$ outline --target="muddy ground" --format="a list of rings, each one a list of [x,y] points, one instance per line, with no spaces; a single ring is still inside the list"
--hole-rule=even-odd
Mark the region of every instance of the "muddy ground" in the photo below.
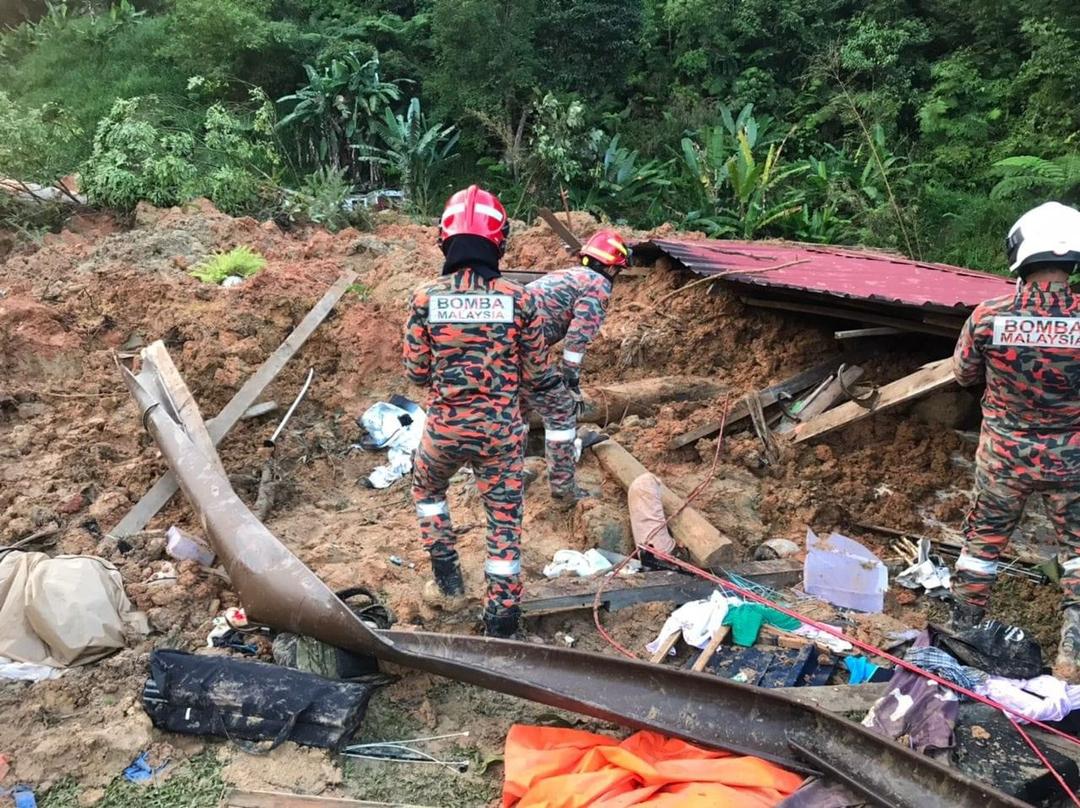
[[[166,468],[122,385],[113,359],[162,338],[208,418],[221,408],[345,268],[360,279],[262,397],[288,404],[312,367],[315,384],[278,446],[278,495],[267,526],[334,589],[360,584],[378,593],[403,626],[472,632],[473,620],[447,621],[418,598],[426,573],[406,484],[375,492],[358,483],[385,458],[358,450],[356,418],[369,404],[398,392],[423,401],[400,373],[400,334],[409,292],[441,266],[433,230],[394,214],[380,214],[374,232],[282,231],[276,224],[230,218],[203,202],[181,209],[140,208],[131,227],[99,215],[78,217],[39,245],[17,245],[0,266],[0,545],[9,544],[54,521],[62,527],[49,551],[101,555],[119,566],[132,601],[147,613],[155,633],[137,647],[46,684],[0,684],[0,753],[11,761],[0,787],[23,781],[53,795],[45,805],[138,804],[137,798],[110,784],[139,752],[152,748],[177,771],[190,758],[233,786],[450,806],[494,805],[501,785],[501,744],[512,721],[583,723],[578,717],[408,670],[374,698],[363,738],[383,740],[468,731],[470,736],[433,746],[440,756],[470,760],[468,774],[410,764],[352,763],[286,744],[268,756],[250,756],[224,745],[158,733],[137,701],[150,649],[161,646],[194,650],[203,645],[214,615],[238,601],[224,579],[183,563],[174,586],[147,586],[167,562],[160,531],[172,524],[199,533],[190,508],[177,496],[128,548],[108,532]],[[774,466],[764,463],[757,440],[744,431],[726,437],[716,475],[708,479],[716,441],[670,453],[669,439],[721,414],[723,400],[667,405],[650,418],[631,417],[610,428],[625,447],[682,494],[705,484],[694,506],[739,541],[745,558],[763,538],[786,537],[802,543],[807,528],[842,531],[889,555],[885,540],[856,527],[867,522],[929,534],[957,531],[970,497],[973,445],[959,433],[977,428],[977,406],[969,393],[953,392],[860,423],[814,445],[787,448]],[[801,315],[748,309],[732,297],[710,295],[700,286],[672,297],[658,314],[650,304],[688,281],[685,274],[662,267],[618,281],[607,323],[586,360],[585,385],[674,374],[714,377],[736,395],[773,383],[839,351],[832,336],[836,324]],[[580,479],[600,495],[567,516],[553,511],[543,480],[529,490],[524,528],[526,584],[540,580],[542,567],[560,547],[588,548],[608,523],[624,521],[624,492],[587,456]],[[240,495],[252,502],[266,454],[261,445],[277,423],[274,416],[238,423],[219,450]],[[1010,581],[995,596],[996,611],[1033,629],[1053,654],[1057,594],[1051,588]],[[869,343],[866,379],[884,383],[950,351],[947,340],[890,337]],[[206,286],[186,272],[207,255],[247,244],[269,259],[267,268],[235,289]],[[452,485],[450,503],[457,525],[474,525],[460,541],[471,596],[482,591],[483,515],[474,490],[463,476]],[[569,262],[546,227],[516,225],[505,266],[552,270]],[[616,639],[638,650],[659,629],[668,609],[652,606],[604,616]],[[611,653],[584,612],[529,625],[539,642],[570,633],[581,648]],[[891,615],[908,625],[922,625],[939,605],[919,600],[903,607],[890,598]],[[582,236],[598,225],[591,217],[575,213],[570,224]]]

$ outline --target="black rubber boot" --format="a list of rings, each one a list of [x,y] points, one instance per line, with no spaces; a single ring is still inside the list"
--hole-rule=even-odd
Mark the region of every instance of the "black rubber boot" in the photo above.
[[[495,611],[485,610],[483,616],[484,632],[486,636],[504,639],[520,639],[521,635],[519,631],[521,612],[520,607],[514,607]]]
[[[462,609],[466,604],[464,583],[457,554],[448,558],[437,558],[433,556],[431,560],[434,580],[428,581],[423,590],[423,600],[430,606],[452,612]]]

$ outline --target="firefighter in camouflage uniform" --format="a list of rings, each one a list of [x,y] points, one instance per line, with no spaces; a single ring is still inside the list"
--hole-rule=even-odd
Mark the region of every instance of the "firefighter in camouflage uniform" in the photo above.
[[[562,383],[555,371],[547,366],[541,321],[525,288],[502,278],[498,269],[509,231],[508,215],[496,197],[474,185],[451,196],[441,218],[439,243],[445,257],[441,278],[415,291],[405,332],[404,365],[411,382],[430,387],[425,431],[415,457],[412,491],[424,546],[431,556],[434,579],[425,589],[425,599],[455,608],[464,604],[464,586],[446,495],[451,477],[464,465],[470,465],[487,515],[486,596],[483,617],[486,634],[507,638],[516,635],[520,617],[521,571],[522,472],[525,428],[519,403],[519,390],[524,384],[542,392]]]
[[[953,624],[962,629],[981,621],[1002,553],[1019,522],[1029,494],[1042,494],[1062,547],[1063,629],[1054,674],[1076,683],[1080,669],[1080,298],[1071,293],[1068,280],[1080,261],[1080,212],[1057,203],[1047,203],[1025,214],[1010,231],[1007,246],[1012,272],[1018,276],[1017,293],[980,304],[965,324],[953,356],[954,373],[962,386],[985,382],[982,430],[976,463],[976,499],[964,525],[965,547],[955,566]]]
[[[551,491],[554,500],[568,506],[589,495],[575,482],[574,445],[576,434],[576,417],[582,413],[583,401],[580,386],[581,366],[587,349],[597,335],[604,321],[614,278],[629,263],[630,249],[617,232],[605,228],[596,233],[580,250],[581,266],[552,272],[528,284],[542,318],[545,339],[549,347],[562,343],[561,362],[553,361],[561,370],[564,384],[544,391],[526,390],[527,406],[541,415],[545,429],[545,447]]]

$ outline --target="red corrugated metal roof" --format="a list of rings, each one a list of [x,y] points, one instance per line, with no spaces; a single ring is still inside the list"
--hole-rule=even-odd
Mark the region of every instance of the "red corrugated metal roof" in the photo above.
[[[634,246],[635,252],[646,255],[666,254],[699,275],[722,275],[727,282],[843,299],[871,301],[889,306],[933,308],[959,314],[957,309],[969,310],[984,300],[1010,294],[1015,286],[1007,278],[941,264],[925,263],[886,254],[841,248],[780,242],[746,242],[711,240],[678,240],[657,239]]]

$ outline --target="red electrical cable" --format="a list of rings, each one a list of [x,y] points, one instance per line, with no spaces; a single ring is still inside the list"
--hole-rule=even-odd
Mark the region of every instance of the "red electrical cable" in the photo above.
[[[1030,736],[1012,716],[1008,716],[1009,720],[1025,742],[1032,750],[1042,763],[1057,781],[1063,790],[1068,794],[1074,805],[1080,806],[1080,800],[1077,796],[1070,788],[1062,776],[1052,765],[1045,755],[1038,747]]]

